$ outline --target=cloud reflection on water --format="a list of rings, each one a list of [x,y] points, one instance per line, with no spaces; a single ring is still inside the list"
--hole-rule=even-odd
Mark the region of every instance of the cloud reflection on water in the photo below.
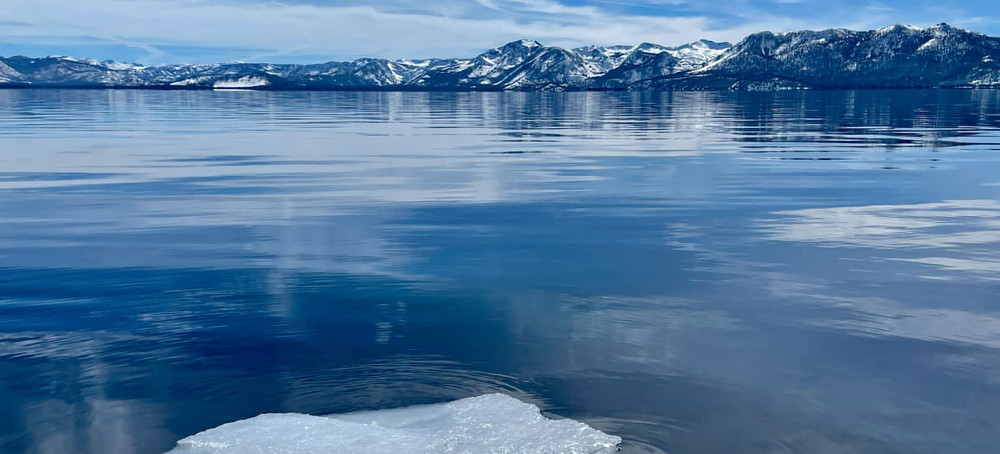
[[[956,279],[955,275],[941,274],[944,270],[959,273],[964,278],[975,277],[992,280],[1000,280],[1000,263],[997,259],[997,252],[1000,248],[1000,203],[995,200],[953,200],[944,202],[908,205],[881,205],[846,207],[821,208],[776,212],[775,218],[762,222],[760,228],[772,240],[817,244],[822,247],[860,247],[888,251],[880,259],[924,264],[938,268],[938,272],[925,276],[933,279]]]

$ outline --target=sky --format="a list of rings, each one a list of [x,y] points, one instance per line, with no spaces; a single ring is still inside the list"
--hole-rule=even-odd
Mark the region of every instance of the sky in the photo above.
[[[943,22],[987,34],[1000,35],[1000,5],[994,0],[726,0],[284,0],[0,0],[0,55],[60,55],[151,64],[229,62],[309,63],[370,57],[393,58],[466,57],[523,37],[566,48],[587,45],[637,44],[645,41],[673,46],[701,39],[736,42],[750,33],[764,30],[785,31],[839,27],[869,30],[896,23],[928,26]]]

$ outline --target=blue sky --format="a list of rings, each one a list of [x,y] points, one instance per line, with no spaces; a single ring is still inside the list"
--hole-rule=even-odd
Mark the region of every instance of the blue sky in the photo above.
[[[693,0],[297,0],[0,0],[0,55],[66,55],[152,64],[245,61],[293,62],[317,62],[370,56],[387,58],[468,56],[518,38],[531,38],[547,44],[569,47],[590,44],[634,44],[645,41],[671,45],[702,39],[737,41],[750,32],[765,30],[782,31],[839,27],[867,29],[898,23],[927,26],[942,22],[993,35],[1000,35],[1000,9],[995,0],[942,1],[924,0],[741,0],[721,1]]]

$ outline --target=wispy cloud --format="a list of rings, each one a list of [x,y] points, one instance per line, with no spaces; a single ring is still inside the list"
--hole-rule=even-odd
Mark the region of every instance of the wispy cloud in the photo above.
[[[890,19],[891,11],[880,11],[875,23],[861,6],[853,12],[821,17],[792,11],[772,11],[781,8],[803,9],[799,3],[775,3],[771,0],[738,0],[722,9],[713,1],[609,0],[570,4],[555,0],[449,0],[419,3],[397,0],[377,2],[312,0],[289,3],[270,1],[196,0],[34,0],[30,2],[2,2],[0,15],[8,25],[0,29],[0,41],[5,52],[19,45],[71,50],[83,36],[106,44],[145,49],[144,62],[202,61],[206,58],[237,60],[265,57],[277,61],[296,61],[302,58],[347,59],[366,55],[391,58],[471,55],[510,40],[526,37],[556,45],[625,44],[647,41],[674,45],[702,38],[733,41],[762,29],[783,30],[837,26],[878,26]],[[970,16],[952,10],[949,17],[934,17],[929,23]],[[166,52],[162,49],[197,48],[204,50],[194,53]],[[87,55],[103,59],[114,55]]]

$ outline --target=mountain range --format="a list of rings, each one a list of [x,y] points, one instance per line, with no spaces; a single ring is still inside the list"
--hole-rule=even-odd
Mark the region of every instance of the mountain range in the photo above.
[[[735,45],[704,40],[674,47],[645,43],[634,46],[585,47],[565,49],[527,40],[514,41],[471,58],[400,60],[364,58],[353,61],[302,65],[250,63],[151,66],[65,57],[0,57],[0,87],[146,88],[153,89],[365,90],[546,91],[579,90],[756,90],[850,88],[1000,87],[1000,39],[941,24],[926,28],[898,25],[867,31],[837,29],[781,33],[763,32],[752,34]]]

